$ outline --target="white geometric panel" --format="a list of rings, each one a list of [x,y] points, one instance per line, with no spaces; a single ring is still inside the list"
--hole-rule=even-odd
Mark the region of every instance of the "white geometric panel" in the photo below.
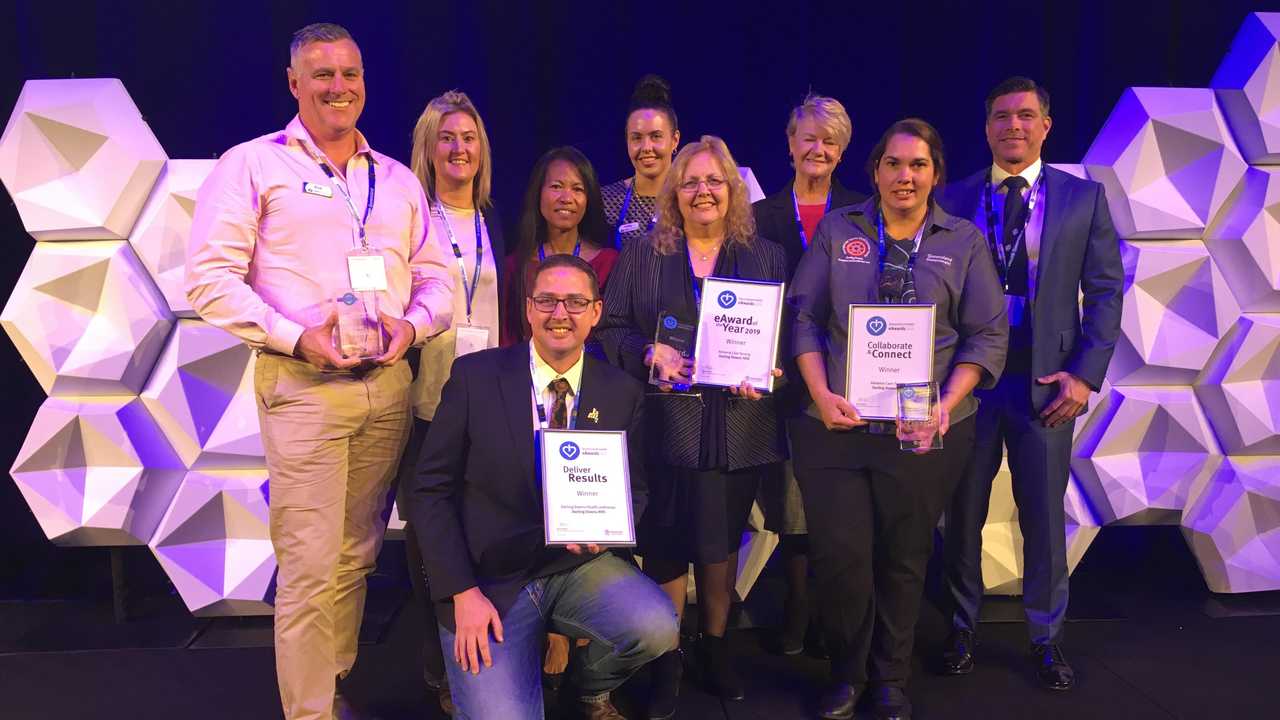
[[[0,316],[0,323],[47,394],[58,396],[135,394],[141,389],[173,323],[173,316],[128,243],[123,241],[80,242],[38,243]]]
[[[1195,392],[1210,419],[1225,452],[1232,455],[1280,455],[1280,315],[1260,314],[1245,314],[1224,338],[1195,382]]]
[[[197,470],[187,474],[149,544],[151,550],[174,584],[190,611],[198,616],[271,615],[271,606],[265,600],[277,567],[270,537],[266,470]]]
[[[1083,160],[1090,177],[1104,185],[1113,220],[1120,236],[1127,239],[1198,239],[1241,180],[1247,166],[1235,146],[1211,90],[1196,88],[1130,88],[1123,94]]]
[[[1049,163],[1048,166],[1056,169],[1083,180],[1089,180],[1085,167],[1081,164]]]
[[[180,319],[177,323],[141,395],[142,400],[187,466],[191,468],[255,468],[265,466],[253,386],[254,352],[237,338],[200,320]]]
[[[167,157],[119,79],[72,79],[68,80],[27,80],[0,141],[0,177],[12,196],[27,231],[38,240],[69,240],[126,239]]]
[[[1217,473],[1196,483],[1190,488],[1187,506],[1182,519],[1182,531],[1195,556],[1210,590],[1219,593],[1236,593],[1280,590],[1280,456],[1228,456]]]
[[[1239,309],[1224,277],[1200,241],[1133,242],[1121,241],[1121,254],[1126,274],[1120,335],[1107,377],[1114,385],[1189,385],[1239,314]]]
[[[186,469],[137,397],[68,398],[51,397],[42,404],[10,471],[47,538],[61,545],[140,545],[148,542],[174,494]]]
[[[1113,387],[1102,401],[1075,442],[1071,466],[1083,492],[1101,524],[1159,525],[1176,523],[1185,504],[1188,487],[1199,478],[1213,473],[1221,462],[1221,452],[1191,387]]]
[[[1254,13],[1247,16],[1210,84],[1215,92],[1242,154],[1250,164],[1280,164],[1280,49],[1280,13]]]
[[[183,277],[185,256],[197,191],[215,164],[216,160],[168,160],[128,239],[164,296],[171,310],[180,317],[196,317],[183,290]]]
[[[1241,189],[1206,232],[1205,244],[1229,283],[1231,289],[1244,311],[1251,312],[1280,311],[1280,168],[1270,169],[1249,168]]]

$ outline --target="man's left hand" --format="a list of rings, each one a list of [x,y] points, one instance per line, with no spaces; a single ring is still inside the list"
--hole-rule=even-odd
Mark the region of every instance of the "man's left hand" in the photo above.
[[[384,366],[390,366],[400,361],[415,339],[416,331],[412,323],[401,318],[394,318],[379,310],[379,318],[383,330],[389,338],[386,351],[374,360],[377,365]]]
[[[595,543],[583,545],[572,543],[566,545],[565,548],[570,553],[577,555],[589,554],[593,555],[601,553],[605,548]]]
[[[1055,427],[1071,420],[1083,413],[1087,405],[1091,390],[1087,384],[1069,372],[1059,371],[1036,379],[1039,384],[1048,384],[1056,382],[1059,384],[1059,393],[1040,415],[1043,424],[1047,427]]]

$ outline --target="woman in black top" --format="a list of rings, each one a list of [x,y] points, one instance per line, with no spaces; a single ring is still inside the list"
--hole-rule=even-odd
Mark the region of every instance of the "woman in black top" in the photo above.
[[[646,573],[664,586],[680,615],[684,607],[686,564],[694,562],[702,633],[699,649],[711,689],[729,700],[743,697],[742,683],[733,670],[724,637],[735,578],[738,545],[762,475],[786,455],[773,397],[744,384],[729,390],[695,387],[693,392],[660,392],[650,396],[651,430],[648,441],[658,470],[650,475],[650,504],[641,523],[640,549]],[[658,221],[652,234],[625,246],[605,296],[605,316],[599,333],[609,353],[622,367],[647,380],[656,358],[661,379],[677,386],[690,380],[693,361],[680,359],[671,347],[653,344],[660,314],[672,313],[688,324],[696,323],[702,278],[711,276],[782,282],[785,276],[785,257],[779,245],[756,236],[745,185],[727,148],[720,138],[705,136],[680,151],[658,197]],[[656,661],[653,717],[663,717],[659,709],[673,708],[681,661],[674,652]]]

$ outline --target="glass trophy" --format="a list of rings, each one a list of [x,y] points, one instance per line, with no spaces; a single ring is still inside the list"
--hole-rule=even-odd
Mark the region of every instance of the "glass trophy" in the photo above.
[[[377,312],[377,294],[373,292],[348,292],[336,299],[337,326],[334,333],[334,345],[343,357],[365,360],[376,358],[384,352],[383,335]]]
[[[919,453],[943,449],[943,438],[939,431],[941,412],[939,393],[937,384],[932,382],[906,383],[897,385],[897,433],[901,450]]]
[[[696,340],[697,324],[684,322],[674,314],[662,310],[659,316],[654,338],[652,362],[650,368],[650,384],[663,385],[677,391],[688,391],[690,387],[692,366],[691,360]]]

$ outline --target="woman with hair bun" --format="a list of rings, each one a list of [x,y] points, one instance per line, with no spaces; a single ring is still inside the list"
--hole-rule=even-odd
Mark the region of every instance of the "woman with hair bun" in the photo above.
[[[637,83],[631,98],[625,130],[628,155],[635,171],[632,176],[602,187],[606,217],[611,231],[610,242],[619,250],[631,241],[647,234],[657,221],[656,197],[669,171],[680,137],[677,116],[672,105],[669,85],[658,75],[646,75]]]

